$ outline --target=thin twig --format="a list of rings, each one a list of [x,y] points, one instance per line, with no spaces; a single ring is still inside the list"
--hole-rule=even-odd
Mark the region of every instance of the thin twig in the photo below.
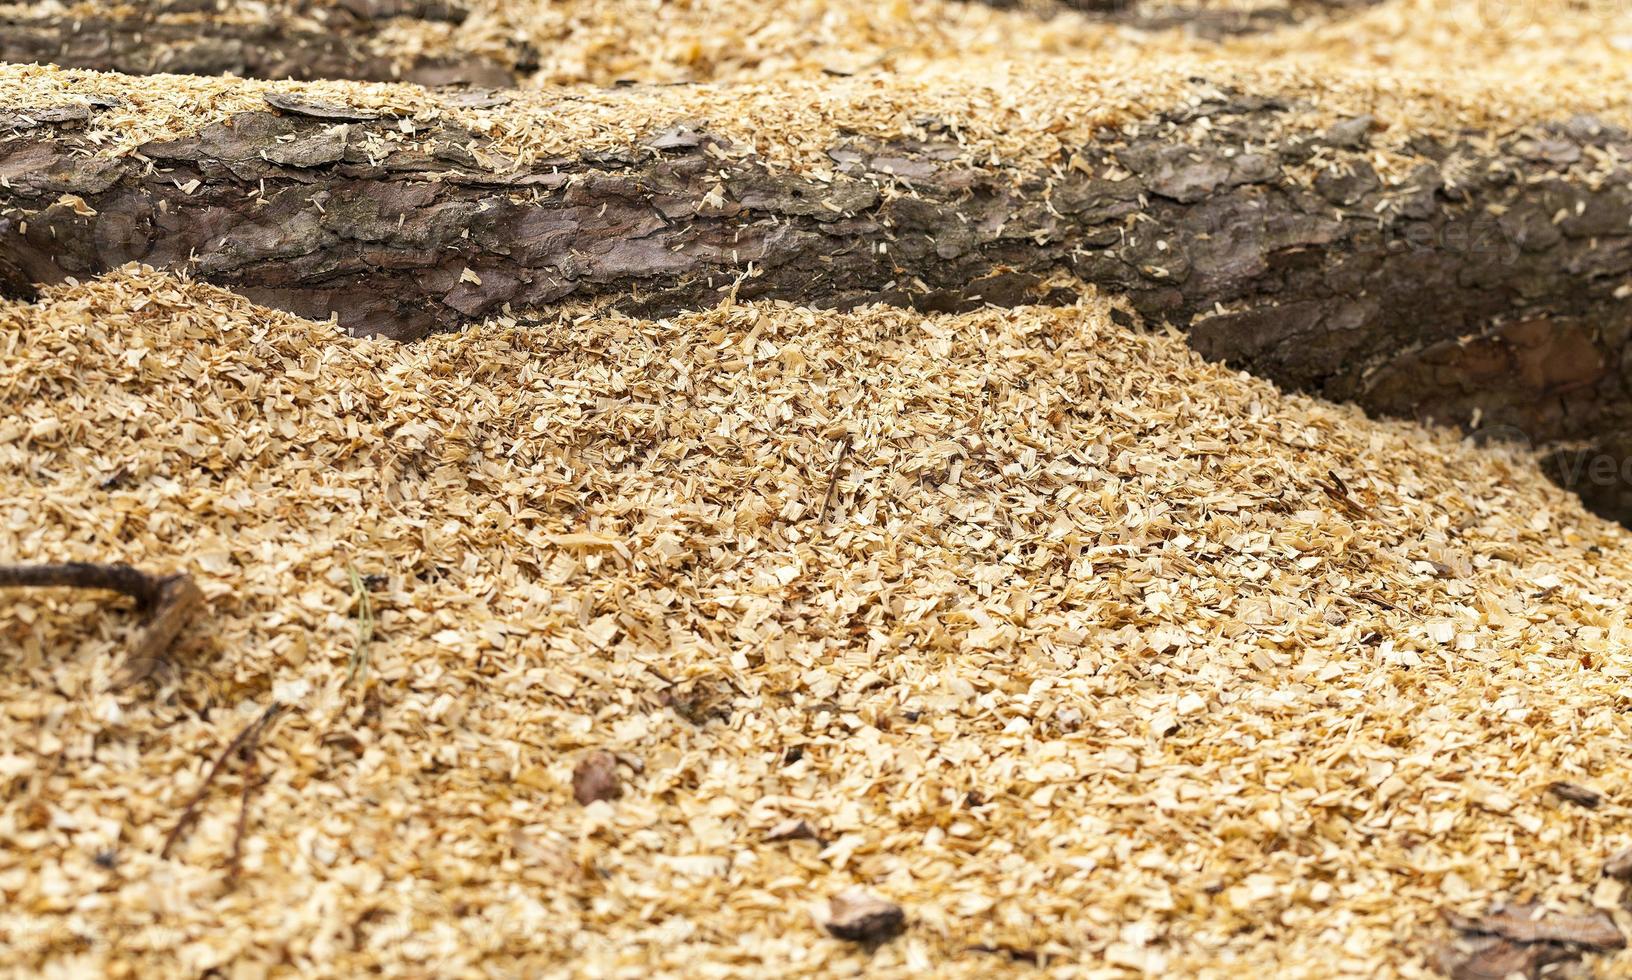
[[[247,815],[252,790],[258,783],[258,769],[252,754],[246,765],[239,801],[240,805],[235,828],[227,875],[227,884],[229,888],[236,884],[241,869],[242,845],[246,833]]]
[[[131,649],[109,689],[119,690],[146,678],[165,662],[165,656],[177,635],[203,601],[203,594],[189,575],[180,573],[164,576],[153,575],[124,564],[66,563],[33,565],[0,566],[0,587],[48,587],[105,590],[121,593],[135,600],[139,611],[146,616],[145,629]]]
[[[850,434],[846,434],[841,443],[838,455],[833,466],[827,490],[821,510],[818,516],[818,523],[822,525],[826,524],[836,498],[841,470],[851,451],[852,441]]]
[[[180,836],[197,818],[198,805],[208,793],[229,758],[248,747],[252,749],[258,740],[261,733],[284,707],[280,702],[273,702],[262,714],[245,726],[217,757],[209,770],[201,787],[185,805],[176,825],[167,836],[159,856],[166,859]]]
[[[1407,611],[1399,606],[1375,594],[1368,591],[1355,591],[1353,595],[1394,611],[1403,613]]]
[[[242,846],[246,832],[248,811],[252,793],[260,784],[257,750],[260,731],[264,731],[264,725],[253,738],[247,740],[241,752],[246,759],[240,796],[240,804],[226,880],[229,889],[236,884],[241,870]]]

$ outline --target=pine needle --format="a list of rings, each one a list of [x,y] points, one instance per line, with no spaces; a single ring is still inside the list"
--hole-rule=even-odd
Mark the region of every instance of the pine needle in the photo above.
[[[370,596],[364,580],[354,564],[348,561],[347,572],[353,591],[357,632],[353,650],[349,660],[346,684],[350,684],[360,673],[366,674],[368,659],[368,647],[373,637],[374,621]]]

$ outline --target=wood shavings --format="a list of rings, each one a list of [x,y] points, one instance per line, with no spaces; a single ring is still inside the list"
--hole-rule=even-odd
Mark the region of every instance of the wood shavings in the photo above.
[[[0,889],[0,930],[18,962],[37,972],[88,955],[57,928],[72,919],[96,936],[139,935],[158,907],[178,941],[94,945],[96,966],[173,973],[185,957],[289,958],[311,972],[605,969],[630,956],[657,974],[728,961],[760,971],[980,976],[1007,961],[970,947],[1034,951],[1045,965],[1113,959],[1182,975],[1236,965],[1274,976],[1345,962],[1369,976],[1420,972],[1443,933],[1439,907],[1484,908],[1521,891],[1561,908],[1600,885],[1604,858],[1624,846],[1617,808],[1632,732],[1621,705],[1632,674],[1632,538],[1583,511],[1521,454],[1304,398],[1195,357],[1179,339],[1117,328],[1106,303],[932,316],[882,307],[843,313],[747,302],[655,322],[579,309],[396,345],[276,313],[222,291],[137,269],[1,307],[0,554],[47,563],[109,556],[145,568],[181,558],[212,609],[173,703],[96,695],[119,661],[124,628],[76,592],[24,591],[0,605],[0,746]],[[221,854],[220,863],[156,861],[179,798],[197,792],[198,759],[220,753],[222,717],[243,717],[272,701],[300,706],[301,723],[268,728],[235,890],[218,894],[242,808],[202,806],[183,853]],[[860,883],[912,910],[913,929],[871,953],[812,922],[807,908]],[[354,570],[366,573],[374,626],[365,683],[347,684],[360,628]],[[575,806],[574,770],[593,756],[622,796]],[[856,433],[837,506],[818,536],[815,520],[843,433]],[[1544,788],[1562,774],[1605,795],[1599,809],[1557,805]],[[330,921],[360,922],[362,944],[301,945]],[[824,842],[764,839],[786,819],[817,829]],[[698,702],[699,726],[663,702],[707,691]],[[1353,513],[1325,489],[1335,473],[1366,514]],[[1613,974],[1628,954],[1597,951],[1587,962]],[[93,858],[117,855],[117,883]]]
[[[1176,340],[1117,329],[1108,302],[944,316],[870,308],[844,313],[747,302],[656,321],[580,309],[513,314],[411,347],[351,338],[212,289],[136,268],[0,307],[0,552],[9,560],[183,562],[211,623],[186,635],[209,672],[178,672],[173,700],[119,699],[107,693],[124,635],[89,599],[41,591],[0,605],[0,941],[17,971],[82,975],[700,973],[982,977],[1017,963],[1175,975],[1419,975],[1436,960],[1457,976],[1504,976],[1574,959],[1611,977],[1629,971],[1618,927],[1579,903],[1614,906],[1632,861],[1619,853],[1632,662],[1632,538],[1584,513],[1522,454],[1287,394],[1193,355]],[[1299,127],[1374,146],[1379,173],[1398,166],[1414,119],[1491,133],[1588,112],[1626,124],[1624,35],[1611,10],[1450,0],[1393,0],[1343,22],[1214,45],[938,0],[906,4],[473,0],[468,18],[389,27],[403,53],[535,51],[534,90],[495,95],[398,85],[124,76],[0,65],[0,125],[32,127],[31,108],[86,128],[102,154],[128,154],[265,106],[337,120],[396,116],[405,132],[446,120],[491,140],[496,168],[568,154],[685,150],[699,132],[793,170],[831,177],[836,139],[950,133],[966,157],[1017,167],[1069,161],[1092,135],[1229,87],[1287,101]],[[159,858],[179,790],[200,801],[235,757],[244,763],[236,814],[191,805],[175,826],[191,848],[227,855],[228,871]],[[1507,894],[1527,899],[1490,916],[1452,916],[1458,960],[1433,957],[1439,907],[1492,908]],[[201,776],[229,718],[299,703],[303,725],[252,721]]]
[[[323,112],[449,121],[492,139],[495,150],[520,163],[597,151],[624,151],[671,129],[678,120],[696,120],[724,143],[751,149],[772,165],[811,175],[832,165],[826,151],[847,136],[862,135],[885,140],[927,134],[921,120],[951,120],[949,131],[967,158],[1023,166],[1065,161],[1098,133],[1228,88],[1296,106],[1287,123],[1312,128],[1372,116],[1382,162],[1405,168],[1415,157],[1407,145],[1419,119],[1432,119],[1438,129],[1507,132],[1520,122],[1555,122],[1590,113],[1608,125],[1632,125],[1632,109],[1614,94],[1618,72],[1584,73],[1577,84],[1514,84],[1509,75],[1384,71],[1361,64],[1323,63],[1318,70],[1292,60],[1178,51],[1157,58],[1137,47],[1093,56],[1068,54],[1017,61],[1004,57],[927,60],[911,71],[838,78],[822,76],[703,85],[518,90],[507,105],[462,104],[460,93],[402,84],[319,81],[300,83],[178,76],[138,78],[33,65],[0,65],[0,114],[94,97],[124,100],[92,117],[105,154],[127,154],[150,142],[185,137],[242,112],[265,109],[267,96]]]

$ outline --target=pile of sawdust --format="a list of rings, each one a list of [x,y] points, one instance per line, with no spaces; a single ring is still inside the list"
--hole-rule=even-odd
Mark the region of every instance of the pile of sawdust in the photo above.
[[[892,0],[885,2],[802,0],[771,4],[748,0],[713,0],[677,3],[654,0],[477,0],[470,19],[436,39],[451,48],[507,59],[519,43],[536,52],[539,68],[529,77],[532,85],[607,84],[627,80],[656,83],[769,80],[827,74],[910,73],[939,60],[1109,51],[1139,46],[1145,36],[1108,27],[1069,10],[1049,19],[960,0]],[[424,26],[399,23],[398,30],[420,34]]]
[[[102,690],[135,623],[96,594],[12,593],[0,609],[0,943],[17,969],[146,976],[292,966],[312,975],[556,972],[987,974],[1031,956],[1052,965],[1304,975],[1417,973],[1441,932],[1440,907],[1480,910],[1503,896],[1613,907],[1621,886],[1597,871],[1625,834],[1632,538],[1585,513],[1525,460],[1303,398],[1195,358],[1176,337],[1136,335],[1111,325],[1106,305],[926,317],[893,309],[834,315],[779,306],[729,307],[654,323],[598,314],[482,327],[409,347],[361,339],[153,273],[133,271],[0,310],[0,554],[22,560],[118,560],[193,573],[211,600],[162,685],[115,696]],[[215,753],[272,702],[289,706],[263,738],[236,888],[223,881],[243,790],[237,769],[223,776],[169,860],[156,854]],[[907,934],[872,953],[823,933],[810,907],[855,884],[904,906]],[[614,752],[620,799],[574,802],[572,770],[595,750]],[[1591,811],[1545,792],[1559,778],[1599,789],[1610,801]],[[786,839],[790,819],[820,840]]]
[[[980,0],[790,0],[772,5],[745,0],[472,0],[472,16],[458,27],[397,21],[396,32],[414,51],[458,50],[511,59],[520,44],[537,53],[539,67],[529,80],[536,85],[780,80],[823,73],[915,73],[936,64],[1001,59],[1204,56],[1219,51],[1219,43],[1186,28],[1182,14],[1232,9],[1271,13],[1299,5],[1267,0],[1203,0],[1184,4],[1147,0],[1105,6],[1115,12],[1095,17],[1044,0],[997,10]],[[1632,71],[1632,22],[1625,0],[1390,0],[1377,4],[1334,5],[1328,16],[1312,16],[1280,29],[1228,38],[1222,48],[1246,66],[1274,58],[1338,67],[1365,65],[1454,79],[1471,72],[1493,81],[1528,76],[1539,89],[1584,72],[1623,79]],[[1117,21],[1142,15],[1153,24],[1172,16],[1171,30],[1140,30]]]
[[[795,0],[774,4],[743,0],[478,0],[454,5],[464,16],[416,16],[416,4],[374,4],[375,10],[408,14],[363,22],[343,8],[305,0],[271,0],[210,8],[190,3],[175,7],[79,0],[72,2],[0,4],[0,15],[21,23],[69,20],[124,23],[134,32],[142,23],[195,24],[206,34],[214,26],[275,23],[285,32],[349,31],[366,51],[398,59],[404,69],[418,56],[477,54],[516,68],[528,84],[541,87],[578,84],[732,82],[877,72],[911,72],[953,56],[958,59],[1096,53],[1158,45],[1167,48],[1187,45],[1185,33],[1130,30],[1068,9],[1051,8],[1048,16],[963,0]],[[1237,0],[1259,7],[1267,0]]]

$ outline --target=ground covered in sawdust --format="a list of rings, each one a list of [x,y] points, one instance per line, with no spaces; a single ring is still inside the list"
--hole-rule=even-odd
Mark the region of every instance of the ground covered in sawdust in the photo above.
[[[1295,396],[1193,357],[1179,340],[1115,327],[1107,304],[949,316],[734,306],[654,323],[585,310],[497,322],[409,347],[358,338],[155,273],[134,271],[0,307],[0,561],[116,560],[193,574],[210,599],[157,682],[107,693],[137,617],[102,594],[6,593],[0,614],[0,973],[127,976],[394,975],[971,975],[1030,971],[1291,976],[1424,975],[1446,930],[1439,913],[1536,898],[1564,911],[1604,908],[1632,927],[1603,859],[1629,844],[1632,538],[1584,512],[1522,456]],[[1394,0],[1339,20],[1221,43],[960,3],[477,0],[463,25],[392,24],[380,39],[407,57],[447,50],[540,55],[532,87],[500,107],[407,86],[147,78],[0,65],[0,109],[116,97],[93,123],[108,154],[188,133],[289,91],[464,125],[519,161],[631,143],[689,117],[781,167],[820,169],[837,133],[897,136],[935,115],[984,160],[1054,163],[1100,128],[1144,121],[1213,85],[1287,97],[1325,118],[1374,113],[1384,155],[1422,122],[1492,131],[1587,111],[1627,123],[1632,31],[1617,0]],[[830,937],[821,925],[828,898],[856,884],[903,906],[906,934],[874,951]],[[287,706],[262,738],[252,779],[229,767],[168,859],[158,854],[217,753],[271,704]],[[613,753],[621,797],[580,805],[572,773],[597,750]],[[1559,779],[1603,793],[1593,810],[1547,791]],[[1586,961],[1604,977],[1632,972],[1625,952]],[[601,90],[616,80],[690,84]],[[241,818],[241,873],[228,877]]]
[[[117,560],[194,574],[210,599],[162,680],[115,696],[103,691],[136,624],[128,610],[95,594],[14,593],[0,607],[0,938],[9,969],[62,975],[307,974],[495,975],[517,972],[960,975],[1053,968],[1305,976],[1423,974],[1446,906],[1479,912],[1503,897],[1613,908],[1620,887],[1598,869],[1625,841],[1632,539],[1584,512],[1519,456],[1295,396],[1195,357],[1180,340],[1115,327],[1104,304],[943,316],[738,305],[653,323],[597,313],[487,326],[409,346],[360,339],[152,272],[129,272],[0,310],[0,556],[29,560]],[[262,739],[237,882],[225,880],[244,781],[227,772],[168,860],[156,854],[216,752],[273,701],[289,706]],[[823,932],[825,899],[854,884],[904,906],[907,934],[871,952]],[[622,798],[576,803],[573,769],[593,750],[615,752]],[[1609,798],[1594,811],[1548,795],[1550,781],[1583,783]],[[820,840],[784,839],[791,818]]]

